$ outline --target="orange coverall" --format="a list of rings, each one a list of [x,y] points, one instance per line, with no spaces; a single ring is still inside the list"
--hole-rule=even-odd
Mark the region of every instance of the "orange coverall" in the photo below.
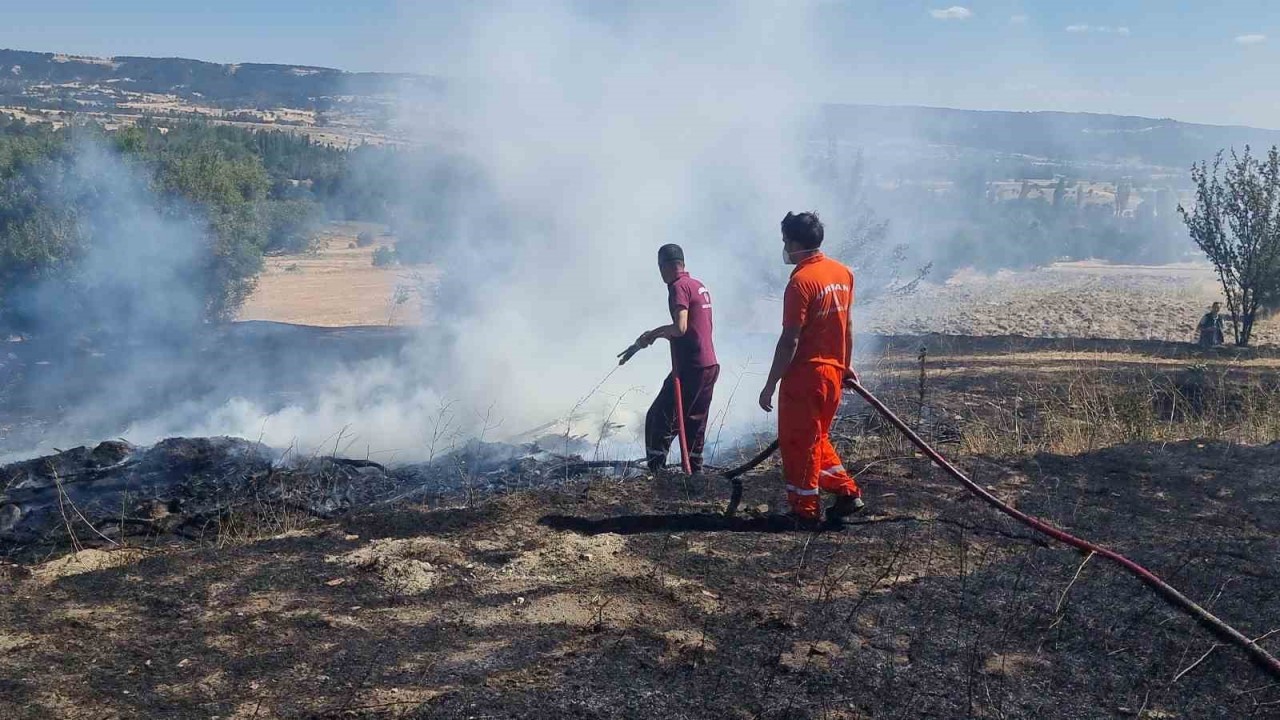
[[[819,489],[839,495],[859,495],[857,484],[844,467],[830,441],[829,432],[841,400],[844,374],[850,366],[849,319],[854,291],[853,273],[841,263],[818,253],[800,262],[792,274],[784,294],[783,326],[788,328],[801,327],[796,354],[781,382],[779,397],[779,441],[788,500],[794,513],[800,517],[820,517]]]

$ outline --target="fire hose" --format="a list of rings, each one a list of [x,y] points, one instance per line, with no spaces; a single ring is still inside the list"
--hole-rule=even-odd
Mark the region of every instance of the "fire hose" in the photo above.
[[[922,439],[875,396],[858,382],[851,379],[846,381],[846,387],[855,391],[934,463],[958,481],[968,490],[999,511],[1040,533],[1084,552],[1098,555],[1117,564],[1153,589],[1170,604],[1181,610],[1222,640],[1243,650],[1254,664],[1275,678],[1280,679],[1280,661],[1251,639],[1223,621],[1144,567],[1115,551],[1072,535],[1042,520],[1026,514],[1007,504],[969,478]],[[777,440],[749,461],[723,474],[734,483],[727,514],[731,515],[736,512],[742,493],[741,476],[760,464],[777,450]]]

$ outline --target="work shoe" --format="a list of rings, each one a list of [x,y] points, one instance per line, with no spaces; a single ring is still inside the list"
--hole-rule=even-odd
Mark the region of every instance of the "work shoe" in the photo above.
[[[784,514],[767,515],[769,525],[778,531],[816,532],[826,527],[821,517],[798,515],[792,511]]]
[[[865,504],[859,495],[841,495],[836,498],[834,503],[827,509],[826,514],[828,521],[835,522],[842,521],[860,512],[865,508]]]

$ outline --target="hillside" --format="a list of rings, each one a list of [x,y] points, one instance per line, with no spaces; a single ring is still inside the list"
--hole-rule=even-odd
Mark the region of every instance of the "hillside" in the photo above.
[[[1250,145],[1256,148],[1280,144],[1280,131],[1247,127],[1194,124],[1175,120],[1088,113],[981,111],[940,108],[858,105],[829,105],[815,131],[840,142],[867,148],[872,153],[886,153],[894,147],[967,149],[982,155],[1081,163],[1094,163],[1186,169],[1190,164],[1211,157],[1221,148]]]
[[[219,64],[190,59],[133,57],[96,58],[0,49],[0,104],[43,102],[68,110],[97,104],[110,105],[120,92],[166,94],[219,107],[324,109],[341,96],[371,97],[401,92],[437,90],[440,82],[432,78],[410,74],[354,73],[323,67],[265,64]]]
[[[123,112],[162,115],[199,113],[200,108],[245,112],[244,120],[286,125],[324,123],[315,113],[338,112],[353,116],[368,129],[385,120],[384,106],[395,97],[409,94],[442,99],[447,91],[447,80],[411,73],[353,73],[326,67],[268,64],[221,64],[181,58],[116,57],[104,58],[0,49],[0,107],[73,112]],[[1050,162],[1079,166],[1181,170],[1192,163],[1210,157],[1221,148],[1280,144],[1280,131],[1245,127],[1205,125],[1172,120],[1088,113],[981,111],[926,107],[839,104],[824,106],[812,129],[814,137],[862,148],[875,157],[905,161],[934,175],[949,170],[936,164],[938,160],[967,167],[985,163]],[[299,110],[299,116],[279,113],[264,117],[260,112],[281,109]]]

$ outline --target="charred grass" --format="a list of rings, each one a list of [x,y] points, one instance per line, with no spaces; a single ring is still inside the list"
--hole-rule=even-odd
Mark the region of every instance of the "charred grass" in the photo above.
[[[731,523],[718,517],[727,488],[713,479],[586,480],[559,490],[532,490],[458,506],[403,505],[328,521],[241,520],[227,539],[119,557],[116,550],[72,564],[0,567],[0,716],[22,718],[271,718],[611,718],[1211,718],[1280,717],[1280,686],[1114,566],[1039,539],[929,469],[878,424],[852,407],[838,428],[849,468],[859,469],[870,510],[845,532],[766,532],[752,518],[782,498],[776,466],[749,476],[745,518]],[[882,396],[935,439],[978,481],[1021,509],[1122,551],[1254,638],[1280,628],[1280,500],[1275,391],[1266,364],[1128,353],[1081,358],[1004,348],[989,353],[935,348],[926,354],[922,402],[917,347],[884,353],[864,374]],[[1260,642],[1280,652],[1279,633]]]

